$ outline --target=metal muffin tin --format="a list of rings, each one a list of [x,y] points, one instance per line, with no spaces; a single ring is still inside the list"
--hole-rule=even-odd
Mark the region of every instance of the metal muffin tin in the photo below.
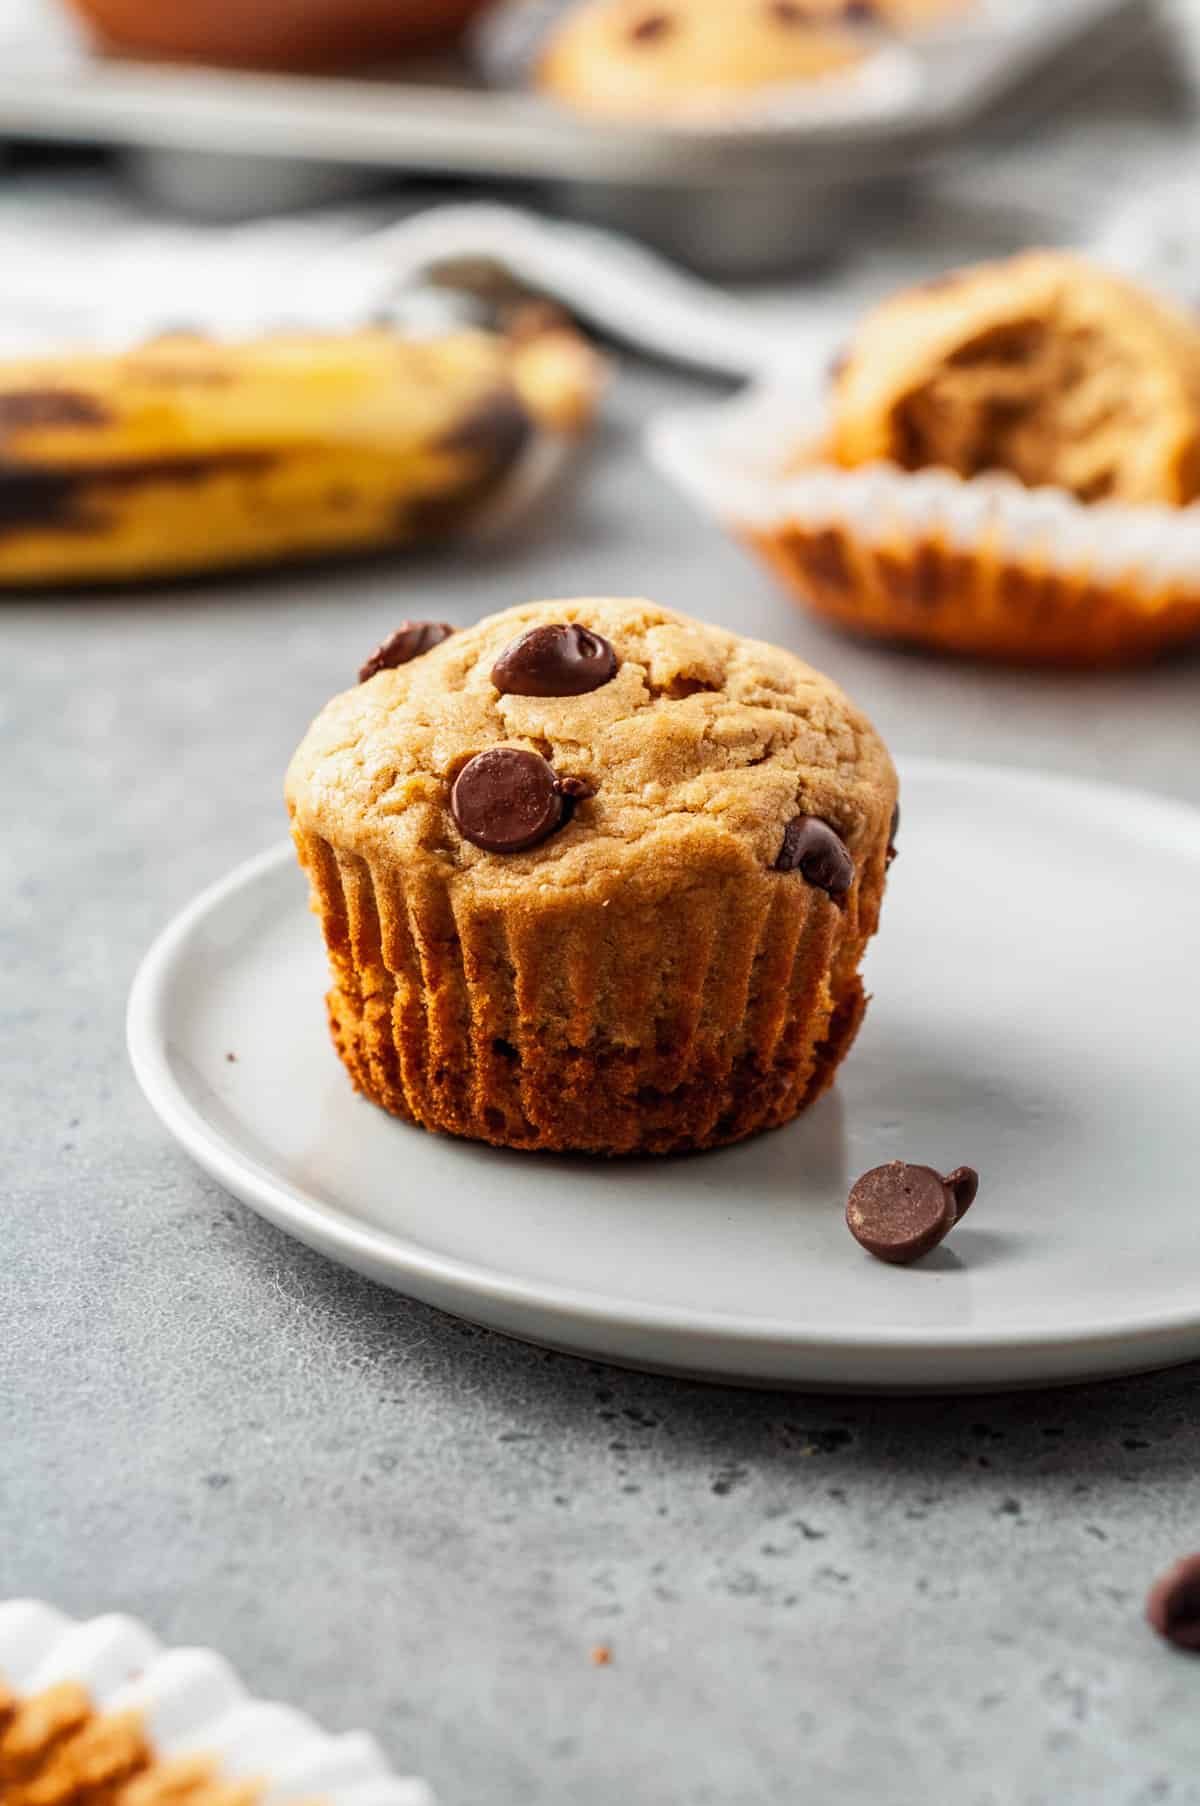
[[[623,229],[692,264],[733,275],[790,265],[831,248],[866,193],[1020,124],[1052,105],[1150,29],[1153,0],[981,0],[962,23],[882,54],[903,61],[903,78],[864,88],[861,105],[849,89],[838,105],[796,93],[783,109],[717,129],[618,126],[583,120],[528,91],[490,89],[467,64],[426,65],[368,79],[276,76],[166,66],[95,55],[39,7],[0,23],[0,139],[64,140],[120,147],[130,154],[142,178],[180,210],[237,217],[328,199],[387,172],[421,172],[530,185],[561,210]]]

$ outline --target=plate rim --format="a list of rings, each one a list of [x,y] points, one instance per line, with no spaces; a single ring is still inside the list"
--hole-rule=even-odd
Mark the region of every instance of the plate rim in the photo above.
[[[161,928],[138,965],[130,990],[126,1013],[126,1044],[134,1075],[152,1112],[195,1162],[222,1186],[278,1227],[334,1258],[387,1270],[400,1284],[412,1277],[454,1294],[464,1302],[518,1307],[548,1320],[623,1328],[698,1342],[714,1339],[748,1350],[784,1347],[790,1354],[854,1352],[869,1355],[1006,1351],[1076,1353],[1118,1341],[1128,1353],[1148,1356],[1154,1344],[1194,1331],[1200,1341],[1200,1303],[1105,1320],[1101,1326],[1038,1330],[904,1325],[806,1331],[791,1320],[689,1310],[677,1305],[637,1303],[608,1293],[583,1291],[542,1279],[520,1279],[489,1266],[436,1252],[403,1236],[356,1221],[335,1205],[271,1171],[214,1126],[186,1096],[171,1067],[165,1017],[170,990],[196,930],[229,899],[295,859],[291,841],[282,841],[248,858],[203,889]],[[901,778],[947,778],[969,784],[997,783],[1132,808],[1192,841],[1200,862],[1200,808],[1153,791],[1029,767],[919,755],[899,756]],[[456,1137],[438,1137],[452,1147]]]

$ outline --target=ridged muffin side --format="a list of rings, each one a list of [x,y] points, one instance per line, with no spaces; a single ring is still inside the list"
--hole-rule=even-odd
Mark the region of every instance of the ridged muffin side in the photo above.
[[[640,602],[588,600],[513,608],[335,699],[310,730],[289,771],[288,797],[296,843],[325,932],[333,981],[327,1004],[334,1043],[357,1088],[381,1106],[422,1126],[513,1147],[619,1153],[714,1147],[789,1120],[828,1085],[864,1013],[860,958],[878,922],[897,787],[883,743],[836,687],[790,655]],[[460,835],[448,803],[453,780],[472,755],[498,744],[540,752],[561,775],[585,779],[596,791],[554,835],[518,853],[486,853]],[[572,620],[608,637],[620,659],[615,679],[586,696],[500,696],[489,677],[496,658],[526,628]],[[787,825],[801,811],[831,823],[855,861],[854,882],[835,897],[794,871],[775,870]]]

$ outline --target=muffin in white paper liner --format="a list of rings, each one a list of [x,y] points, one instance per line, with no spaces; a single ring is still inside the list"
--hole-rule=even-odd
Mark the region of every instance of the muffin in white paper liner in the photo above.
[[[864,32],[862,59],[851,66],[803,81],[782,82],[739,93],[725,92],[699,100],[694,111],[674,111],[660,118],[645,120],[596,114],[593,122],[635,130],[643,126],[670,130],[777,129],[814,124],[866,122],[901,114],[918,100],[924,79],[920,62],[899,39]],[[557,23],[587,0],[502,0],[484,14],[468,36],[474,60],[489,85],[501,88],[535,87],[536,61]],[[547,103],[567,105],[547,93]]]
[[[810,374],[782,374],[724,404],[669,414],[652,423],[647,442],[652,460],[684,493],[762,556],[806,607],[852,631],[1000,661],[1100,667],[1139,662],[1200,635],[1200,504],[1182,508],[1080,502],[1064,489],[1027,487],[1000,473],[965,479],[943,468],[911,473],[886,463],[847,469],[822,461],[828,422],[825,404]]]
[[[361,1732],[332,1736],[290,1707],[251,1698],[226,1660],[208,1649],[167,1649],[139,1622],[115,1613],[80,1623],[42,1602],[19,1600],[0,1603],[0,1682],[19,1698],[31,1698],[64,1681],[82,1685],[99,1715],[137,1714],[157,1760],[201,1755],[214,1761],[219,1782],[254,1781],[261,1786],[261,1806],[282,1806],[291,1800],[326,1806],[434,1806],[433,1794],[423,1780],[396,1776],[372,1738]]]

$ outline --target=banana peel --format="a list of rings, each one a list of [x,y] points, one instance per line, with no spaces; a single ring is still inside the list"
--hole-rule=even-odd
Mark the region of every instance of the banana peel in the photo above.
[[[456,329],[436,338],[416,338],[378,327],[337,335],[282,334],[234,345],[188,335],[161,338],[123,354],[0,361],[0,587],[54,586],[151,579],[442,540],[465,526],[504,491],[537,440],[581,433],[590,421],[601,386],[600,361],[585,340],[563,322],[548,320],[542,329],[511,333]]]

